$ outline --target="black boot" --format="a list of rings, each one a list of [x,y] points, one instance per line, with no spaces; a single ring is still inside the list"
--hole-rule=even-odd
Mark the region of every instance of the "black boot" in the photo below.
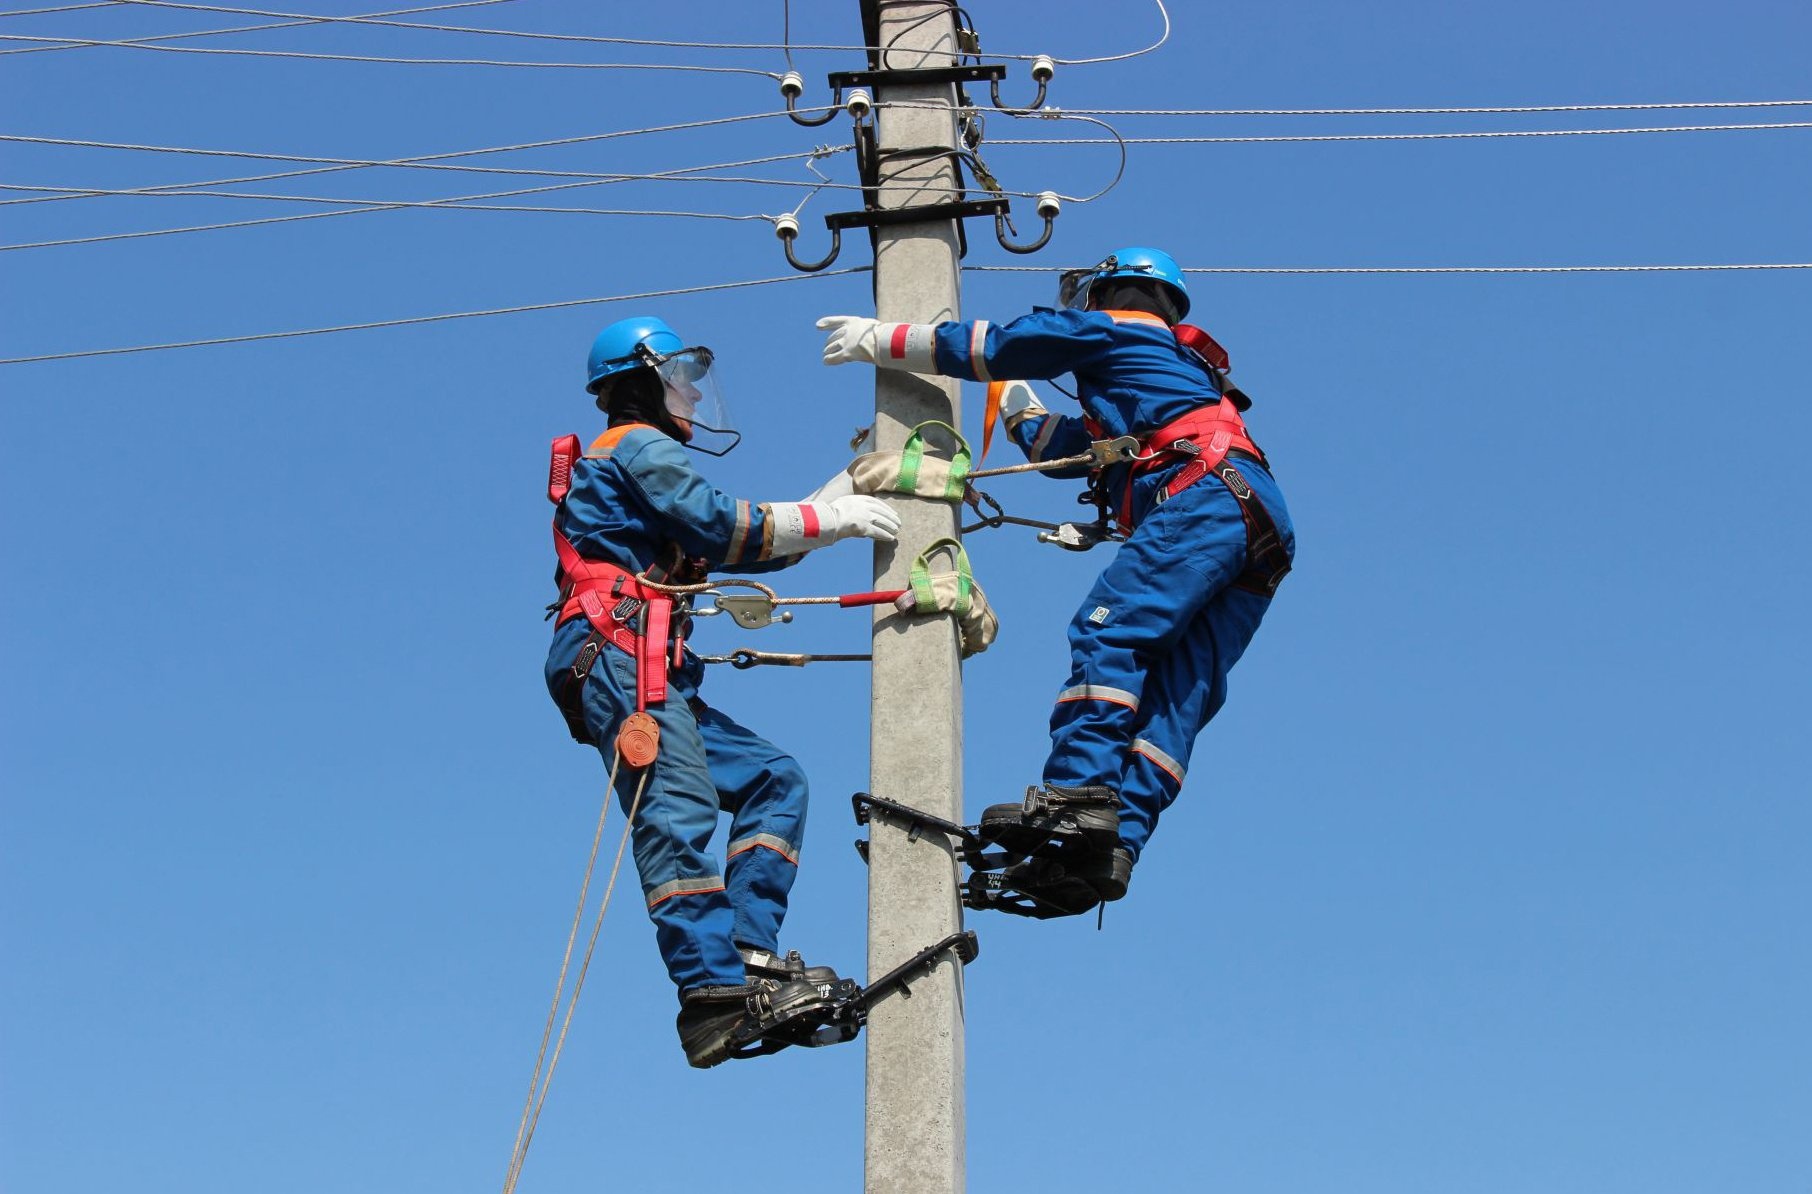
[[[1084,914],[1102,903],[1124,897],[1133,867],[1130,852],[1118,847],[1106,855],[1071,847],[1052,856],[1032,858],[997,873],[972,873],[965,888],[964,903],[972,909],[990,909],[1041,919]]]
[[[745,983],[737,986],[718,986],[697,988],[683,993],[676,1026],[689,1063],[696,1068],[709,1068],[729,1059],[736,1049],[738,1034],[757,1016],[753,999],[761,986]]]
[[[1104,785],[1070,786],[1052,784],[1028,788],[1021,804],[998,804],[985,809],[978,828],[982,840],[1003,847],[1009,854],[1050,856],[1062,849],[1080,846],[1090,852],[1104,854],[1114,849],[1118,841],[1119,814],[1117,794]]]

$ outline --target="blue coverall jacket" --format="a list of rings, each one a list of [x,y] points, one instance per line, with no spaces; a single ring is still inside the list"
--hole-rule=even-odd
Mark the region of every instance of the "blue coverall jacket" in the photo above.
[[[659,755],[651,766],[632,833],[633,853],[660,951],[681,994],[698,987],[740,985],[746,977],[737,944],[774,951],[803,839],[807,805],[807,780],[794,759],[698,697],[703,666],[689,650],[670,676],[667,699],[648,709],[660,728]],[[672,575],[683,556],[743,572],[772,570],[796,562],[799,556],[772,558],[766,507],[728,496],[705,481],[680,443],[652,427],[636,426],[607,448],[576,461],[568,494],[556,512],[556,525],[584,558],[607,561],[657,580]],[[618,727],[636,708],[636,664],[628,652],[606,646],[583,685],[583,731],[609,764]],[[584,617],[575,617],[556,628],[546,663],[547,685],[558,703],[569,680],[569,669],[592,629]],[[709,848],[721,811],[732,816],[725,868]],[[616,781],[619,803],[627,811],[642,773],[624,764]]]
[[[1212,476],[1163,501],[1160,492],[1183,462],[1136,476],[1127,514],[1135,529],[1097,580],[1069,625],[1071,671],[1051,717],[1052,747],[1043,771],[1046,782],[1070,785],[1106,784],[1120,795],[1122,845],[1137,859],[1163,810],[1175,800],[1185,780],[1196,737],[1225,702],[1228,673],[1248,645],[1269,606],[1269,597],[1231,586],[1247,564],[1246,530],[1236,497]],[[977,380],[1046,379],[1073,373],[1081,406],[1105,437],[1142,436],[1220,398],[1214,380],[1162,321],[1142,313],[1037,309],[1011,323],[945,322],[936,329],[934,353],[938,373]],[[1082,419],[1034,408],[1013,419],[1007,430],[1031,461],[1053,460],[1085,453],[1094,437]],[[1243,460],[1236,466],[1271,516],[1292,558],[1295,535],[1281,492],[1265,467]],[[1126,465],[1111,468],[1103,480],[1116,516],[1126,498]],[[1051,475],[1081,476],[1081,468]]]

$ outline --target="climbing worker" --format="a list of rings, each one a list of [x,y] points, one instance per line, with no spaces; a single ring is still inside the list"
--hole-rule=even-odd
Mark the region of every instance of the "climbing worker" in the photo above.
[[[704,1069],[735,1055],[789,1008],[818,998],[836,974],[778,954],[778,936],[796,871],[807,806],[807,782],[796,761],[698,696],[703,664],[684,644],[690,601],[669,591],[702,580],[709,570],[768,571],[794,564],[804,553],[852,536],[894,542],[900,519],[879,498],[846,493],[821,501],[756,503],[727,496],[700,476],[683,447],[721,456],[738,442],[715,384],[711,350],[689,345],[659,318],[620,319],[598,334],[588,357],[587,386],[609,426],[581,456],[575,435],[555,441],[550,483],[560,590],[545,679],[576,740],[597,747],[611,765],[620,805],[631,812],[633,852],[659,948],[681,998],[677,1028],[689,1063]],[[731,815],[727,867],[720,867],[709,846],[721,812]]]
[[[1064,273],[1056,309],[1041,308],[1002,326],[985,321],[902,324],[852,316],[826,317],[825,364],[871,362],[879,367],[977,380],[1075,378],[1082,416],[1052,415],[1025,385],[1007,386],[1002,421],[1033,463],[1086,455],[1095,443],[1133,436],[1139,447],[1133,458],[1093,470],[1082,464],[1052,475],[1090,476],[1096,499],[1127,537],[1070,622],[1071,672],[1056,699],[1042,785],[1029,788],[1023,802],[996,805],[983,812],[980,834],[1027,857],[986,884],[970,879],[969,903],[1041,917],[1078,914],[1120,897],[1160,815],[1179,795],[1196,737],[1225,701],[1228,673],[1249,643],[1294,555],[1294,532],[1282,495],[1240,415],[1249,402],[1195,346],[1212,341],[1182,321],[1191,306],[1183,275],[1167,252],[1137,247],[1120,249],[1093,268]],[[987,898],[1004,886],[1027,898],[1017,904]]]

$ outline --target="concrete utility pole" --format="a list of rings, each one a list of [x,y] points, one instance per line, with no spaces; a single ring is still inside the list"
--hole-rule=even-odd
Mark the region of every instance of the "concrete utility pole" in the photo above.
[[[867,1028],[865,1189],[870,1194],[956,1194],[965,1188],[963,967],[948,950],[929,973],[913,983],[910,998],[889,997],[872,1009]],[[954,620],[877,617],[873,631],[871,791],[947,819],[962,822],[961,674]],[[943,836],[928,833],[909,843],[906,829],[877,816],[870,825],[869,976],[881,974],[961,928],[957,859]],[[959,180],[950,156],[888,156],[890,151],[956,146],[954,84],[880,86],[875,96],[881,208],[947,202]],[[878,318],[884,322],[934,323],[959,317],[958,230],[953,220],[877,228],[874,280]],[[948,0],[885,4],[863,0],[865,29],[876,32],[882,70],[956,65],[956,12]],[[933,418],[961,427],[959,385],[955,380],[876,370],[876,451],[899,451],[911,427]],[[910,562],[934,539],[957,534],[960,506],[899,496],[892,500],[904,520],[897,546],[876,552],[875,588],[905,588]],[[887,108],[899,101],[926,106],[922,109]]]

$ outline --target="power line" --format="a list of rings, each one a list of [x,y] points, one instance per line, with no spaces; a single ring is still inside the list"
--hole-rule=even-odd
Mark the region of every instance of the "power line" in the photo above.
[[[323,23],[358,24],[429,31],[589,44],[631,45],[664,48],[712,50],[781,50],[787,54],[790,69],[792,51],[867,52],[881,47],[835,44],[793,44],[790,39],[790,11],[783,13],[783,43],[710,42],[534,32],[425,23],[389,21],[383,18],[429,9],[351,16],[294,13],[246,7],[178,2],[174,0],[107,0],[101,3],[26,11],[55,12],[124,3],[147,7],[285,18],[285,23],[196,32],[151,38],[131,39],[135,44]],[[1083,65],[1125,60],[1155,51],[1167,41],[1171,24],[1161,0],[1155,0],[1165,25],[1158,41],[1142,49],[1104,57],[1052,59],[1058,65]],[[35,52],[55,48],[73,48],[108,43],[71,41],[61,46],[46,46],[11,52]],[[1036,54],[988,54],[992,58],[1029,61],[1041,56]],[[478,0],[482,3],[498,3],[506,0]]]
[[[1192,267],[1181,269],[1184,274],[1220,275],[1458,275],[1481,274],[1573,274],[1797,270],[1812,269],[1812,262],[1795,263],[1523,266],[1348,267]],[[1028,266],[963,266],[964,272],[1058,273],[1056,268]]]
[[[1793,129],[1812,128],[1812,122],[1767,123],[1630,128],[1359,134],[1253,136],[1081,138],[1000,139],[989,143],[995,145],[1059,145],[1216,144],[1314,142],[1353,142],[1555,137]]]
[[[330,211],[131,232],[6,245],[0,245],[0,251],[46,248],[242,228],[408,208],[439,208],[603,215],[657,215],[742,221],[774,219],[770,216],[660,211],[479,204],[480,200],[517,197],[631,181],[684,181],[679,175],[688,171],[710,170],[780,159],[816,156],[808,153],[682,168],[664,174],[612,176],[535,187],[458,196],[429,201],[380,201],[285,195],[249,195],[239,192],[218,192],[183,190],[150,192],[121,190],[120,195],[195,196],[358,205]],[[0,189],[38,189],[15,184],[0,184]]]
[[[417,208],[465,211],[520,212],[625,217],[661,217],[729,221],[772,221],[774,217],[758,214],[740,214],[648,209],[613,209],[532,205],[486,204],[460,199],[412,202],[379,200],[340,199],[304,196],[262,195],[240,196],[230,192],[188,192],[199,196],[291,201],[308,203],[348,205],[352,210],[312,213],[319,216]],[[26,243],[0,244],[0,252],[70,246],[186,233],[210,231],[246,226],[246,222],[230,222],[206,225],[109,234]],[[536,188],[537,192],[556,188]]]
[[[1041,108],[1028,114],[1034,117],[1050,114],[1075,113],[1103,116],[1287,116],[1520,114],[1577,112],[1705,109],[1732,109],[1812,106],[1812,99],[1794,99],[1774,101],[1706,101],[1478,107],[1244,109],[1149,109]]]
[[[18,10],[0,10],[0,18],[19,16],[51,14],[89,9],[109,7],[126,2],[126,0],[95,0],[95,2]]]
[[[148,44],[240,33],[307,26],[324,22],[328,18],[312,18],[278,23],[186,32],[126,39],[121,44]],[[371,18],[397,16],[506,3],[513,0],[460,0],[458,2],[366,14]],[[41,53],[84,48],[101,43],[65,42],[61,39],[50,39],[60,43],[0,50],[0,55]],[[107,0],[108,5],[124,3],[128,0]]]
[[[825,146],[792,154],[769,154],[763,158],[745,158],[640,174],[623,174],[585,170],[488,170],[483,167],[466,167],[474,174],[525,174],[539,178],[572,176],[583,181],[521,190],[499,190],[485,196],[457,196],[438,200],[434,203],[458,203],[467,199],[531,194],[574,187],[606,187],[612,183],[662,183],[666,181],[742,181],[746,179],[690,179],[686,177],[707,170],[728,170],[783,161],[821,158],[853,149],[847,145]],[[196,183],[167,183],[153,187],[102,188],[90,187],[33,187],[19,183],[0,183],[0,190],[32,190],[36,192],[57,192],[23,199],[0,199],[0,207],[10,207],[16,203],[48,203],[57,199],[88,199],[92,197],[211,196],[226,199],[289,199],[311,203],[341,203],[345,200],[311,196],[259,196],[236,190],[217,192],[206,188],[278,178],[296,178],[305,174],[325,174],[331,170],[285,170],[276,174],[260,174]]]
[[[782,77],[774,72],[755,68],[685,64],[519,61],[470,58],[420,58],[206,47],[180,47],[141,41],[30,37],[22,35],[0,35],[0,40],[21,41],[59,46],[101,46],[174,53],[322,61],[412,65],[501,67],[531,69],[610,70],[654,70],[754,76],[777,81]]]
[[[844,275],[871,272],[871,267],[851,267],[809,274],[797,273],[767,278],[517,306],[305,329],[168,343],[80,351],[0,359],[0,365],[11,365],[293,338],[344,332],[425,324],[453,320],[484,317],[738,289]]]
[[[450,170],[467,173],[529,174],[542,177],[581,175],[581,172],[561,172],[444,164],[447,159],[591,143],[633,136],[730,124],[788,115],[784,110],[574,136],[393,159],[359,159],[113,142],[6,134],[0,134],[0,142],[164,153],[180,155],[323,164],[324,168],[168,185],[175,188],[215,186],[377,167]],[[59,197],[0,201],[0,205],[56,201]],[[165,187],[140,188],[151,194]],[[607,175],[582,174],[587,177],[611,177]]]

